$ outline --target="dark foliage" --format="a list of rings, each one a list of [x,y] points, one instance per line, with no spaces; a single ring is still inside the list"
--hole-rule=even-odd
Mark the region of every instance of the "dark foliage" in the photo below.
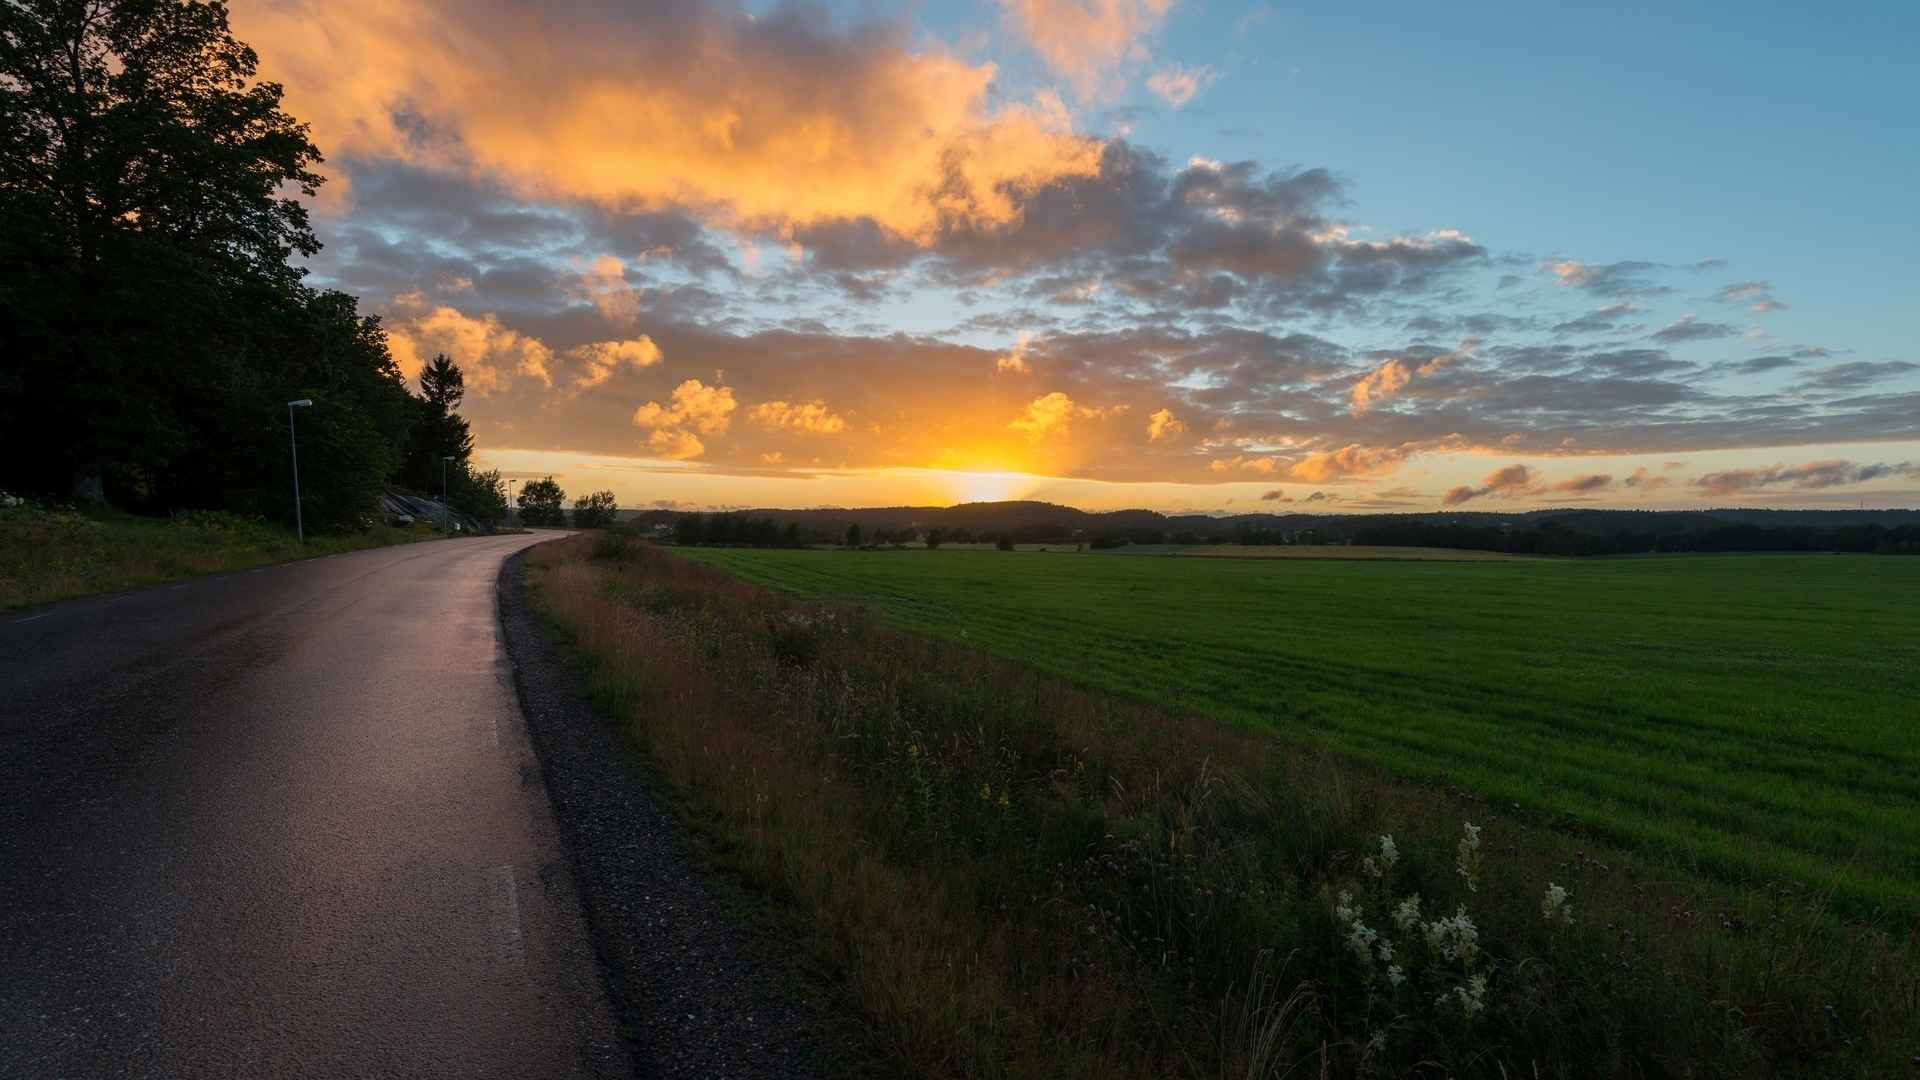
[[[410,487],[438,494],[437,453],[456,456],[446,480],[476,509],[489,502],[488,485],[466,468],[472,439],[455,415],[462,380],[450,361],[428,373],[425,403],[409,394],[377,320],[360,314],[351,296],[307,288],[291,259],[320,249],[296,192],[311,196],[322,181],[307,127],[281,109],[281,87],[256,79],[257,56],[230,33],[224,5],[196,0],[8,0],[0,9],[0,309],[0,487],[151,513],[183,508],[225,509],[292,521],[288,400],[313,399],[297,416],[304,512],[309,529],[344,531],[371,524],[381,488],[407,470]],[[423,446],[412,436],[423,414],[430,418]]]
[[[563,526],[567,523],[564,507],[565,493],[552,476],[530,482],[523,487],[517,499],[519,518],[524,524],[542,526]]]
[[[576,528],[604,528],[614,523],[618,507],[616,496],[609,489],[576,498],[572,515],[572,525]]]

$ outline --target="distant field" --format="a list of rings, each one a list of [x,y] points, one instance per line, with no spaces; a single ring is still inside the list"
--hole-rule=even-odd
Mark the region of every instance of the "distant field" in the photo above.
[[[1531,561],[1537,557],[1495,552],[1423,547],[1337,545],[1295,545],[1273,546],[1219,544],[1182,548],[1176,554],[1212,558],[1400,560],[1471,562],[1506,561]]]
[[[684,552],[775,588],[866,603],[903,626],[955,638],[1086,683],[1332,745],[1408,774],[1446,780],[1495,800],[1573,817],[1602,836],[1729,878],[1785,878],[1832,888],[1850,909],[1920,912],[1920,558],[1775,556],[1483,562],[1126,558],[963,551],[862,552],[697,549]]]

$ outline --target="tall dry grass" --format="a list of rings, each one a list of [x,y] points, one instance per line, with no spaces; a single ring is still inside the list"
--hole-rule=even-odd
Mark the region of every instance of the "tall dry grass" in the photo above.
[[[1089,693],[972,650],[889,629],[857,608],[791,600],[613,532],[542,546],[530,557],[537,602],[586,657],[591,688],[671,785],[687,819],[723,861],[803,915],[800,946],[834,973],[891,1058],[918,1074],[959,1077],[1594,1076],[1892,1076],[1909,1069],[1920,1024],[1920,980],[1911,939],[1889,929],[1836,922],[1817,896],[1761,887],[1722,897],[1690,882],[1653,880],[1630,859],[1502,816],[1468,794],[1417,787],[1251,732]],[[1458,873],[1464,822],[1482,826],[1475,883]],[[1573,918],[1547,917],[1541,903],[1550,883],[1570,889]],[[1388,912],[1417,893],[1424,919],[1398,929]],[[1456,910],[1476,935],[1470,950],[1458,950]],[[1380,836],[1391,835],[1399,856],[1382,869]]]

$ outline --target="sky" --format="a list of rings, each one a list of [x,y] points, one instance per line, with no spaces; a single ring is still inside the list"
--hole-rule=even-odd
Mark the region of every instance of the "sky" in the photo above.
[[[234,0],[231,20],[326,155],[309,282],[351,292],[383,320],[405,373],[442,351],[464,367],[480,463],[519,478],[553,473],[571,494],[610,488],[624,507],[856,506],[1037,498],[1094,509],[1141,507],[1177,512],[1510,510],[1558,506],[1920,507],[1920,208],[1911,192],[1920,168],[1920,6],[1673,3],[1654,9],[1211,0],[984,0],[916,5],[476,0]]]

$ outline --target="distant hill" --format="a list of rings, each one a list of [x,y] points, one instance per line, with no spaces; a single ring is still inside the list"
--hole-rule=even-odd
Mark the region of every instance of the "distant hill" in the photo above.
[[[856,523],[867,542],[907,541],[937,529],[955,541],[1010,537],[1020,542],[1079,541],[1094,543],[1289,543],[1294,542],[1392,544],[1564,554],[1619,554],[1655,551],[1816,550],[1872,551],[1920,541],[1920,510],[1780,510],[1749,508],[1673,511],[1559,508],[1506,513],[1445,511],[1408,514],[1287,514],[1169,515],[1146,509],[1093,512],[1040,501],[1006,501],[937,506],[738,510],[725,513],[732,522],[757,522],[809,542],[839,542]],[[645,529],[680,529],[689,512],[666,510],[620,511],[621,522]],[[698,521],[721,515],[695,514]]]

